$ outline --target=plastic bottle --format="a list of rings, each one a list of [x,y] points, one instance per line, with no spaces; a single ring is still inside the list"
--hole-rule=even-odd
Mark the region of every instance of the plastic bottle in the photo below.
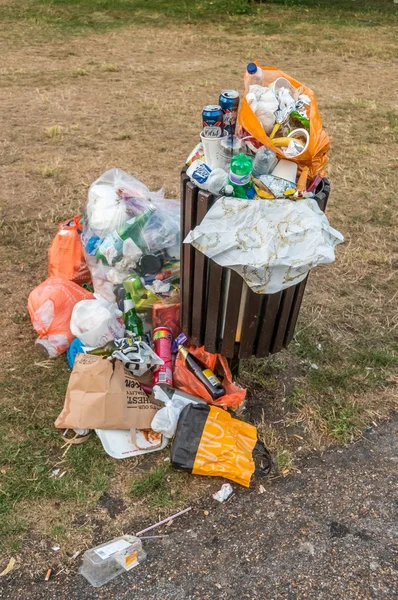
[[[264,73],[261,68],[256,65],[255,63],[251,62],[247,66],[244,79],[245,81],[245,87],[247,88],[251,85],[257,85],[264,86]]]
[[[144,333],[143,324],[135,309],[135,306],[130,293],[126,292],[125,296],[124,305],[124,309],[123,318],[126,329],[126,334],[129,336],[143,336]]]
[[[229,183],[234,187],[234,196],[238,198],[247,199],[246,190],[251,187],[252,187],[251,178],[253,166],[253,162],[251,158],[242,153],[237,156],[232,158],[230,167],[229,178]]]
[[[112,265],[122,257],[123,253],[123,242],[128,239],[131,238],[138,247],[143,251],[147,249],[147,244],[142,232],[144,227],[157,208],[150,203],[147,209],[135,217],[125,222],[121,229],[115,231],[104,239],[100,245],[96,253],[96,258],[100,260],[107,265]]]
[[[258,177],[271,173],[274,168],[278,162],[278,159],[275,152],[268,148],[263,145],[257,152],[254,158],[253,165],[253,176]]]
[[[226,393],[225,389],[214,373],[205,365],[195,357],[183,346],[179,344],[178,350],[185,360],[186,366],[204,386],[213,399],[217,399],[225,395]]]

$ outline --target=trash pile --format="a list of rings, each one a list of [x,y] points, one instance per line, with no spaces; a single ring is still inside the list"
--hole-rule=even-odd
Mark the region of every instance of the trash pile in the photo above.
[[[255,467],[252,451],[258,440],[255,426],[242,423],[249,436],[238,430],[236,418],[232,428],[228,420],[229,412],[241,411],[247,392],[234,383],[227,359],[190,345],[180,326],[180,207],[178,201],[166,199],[162,191],[152,192],[141,182],[119,169],[110,169],[90,186],[83,219],[77,216],[61,224],[49,251],[49,277],[30,293],[28,305],[32,323],[39,336],[35,343],[50,359],[65,353],[72,371],[66,392],[64,406],[55,423],[56,428],[74,431],[72,441],[78,442],[94,429],[108,455],[120,459],[161,450],[174,437],[171,453],[173,464],[178,468],[209,475],[223,473],[225,477],[248,486]],[[225,439],[213,464],[201,469],[199,457],[223,428]],[[211,430],[211,420],[218,419],[218,429],[205,438],[198,434],[199,426]],[[244,474],[233,465],[238,461],[246,464]],[[185,443],[190,447],[184,463],[180,456],[186,452]]]
[[[218,105],[205,106],[202,113],[203,125],[199,143],[187,158],[187,174],[198,187],[214,194],[228,196],[245,200],[285,198],[295,200],[305,197],[312,198],[322,180],[329,147],[329,139],[323,128],[314,92],[310,89],[274,67],[261,67],[254,63],[248,63],[244,79],[245,91],[238,119],[240,96],[238,91],[228,89],[221,92]]]
[[[170,457],[173,467],[198,475],[219,476],[249,488],[253,475],[266,476],[271,470],[271,455],[258,438],[256,427],[240,419],[247,392],[234,382],[226,358],[191,345],[180,325],[180,202],[164,198],[163,190],[152,192],[143,183],[120,169],[109,169],[89,187],[84,217],[76,216],[61,224],[48,252],[48,278],[30,293],[28,307],[33,326],[39,336],[35,344],[51,359],[65,354],[71,372],[63,407],[55,423],[68,443],[82,444],[94,429],[106,453],[117,460],[162,450],[171,441]],[[313,91],[274,68],[264,68],[250,62],[245,75],[245,93],[238,120],[239,93],[233,90],[222,91],[219,104],[204,107],[201,140],[188,158],[187,176],[199,187],[220,197],[197,227],[184,240],[220,264],[234,268],[257,293],[270,293],[298,283],[314,265],[334,260],[334,246],[344,238],[331,227],[314,199],[323,176],[329,142],[322,126]],[[102,585],[123,571],[138,565],[147,556],[138,537],[144,530],[135,536],[126,535],[85,552],[81,572],[95,586]],[[233,490],[229,483],[213,496],[219,503],[228,500]]]
[[[244,79],[245,91],[239,112],[240,95],[236,90],[225,90],[221,92],[218,105],[205,106],[202,113],[203,125],[198,144],[187,158],[187,175],[197,187],[220,197],[213,205],[199,225],[189,233],[184,242],[192,244],[195,248],[222,266],[233,269],[241,275],[251,289],[257,293],[272,294],[298,283],[304,279],[311,268],[334,261],[334,247],[345,240],[340,232],[332,228],[316,201],[317,195],[324,187],[323,179],[330,139],[323,129],[314,91],[274,67],[261,67],[254,63],[248,63]]]

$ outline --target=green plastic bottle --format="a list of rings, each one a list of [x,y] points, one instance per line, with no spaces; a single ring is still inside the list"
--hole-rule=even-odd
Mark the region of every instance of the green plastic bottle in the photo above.
[[[124,303],[124,308],[123,317],[127,336],[144,336],[144,331],[143,324],[135,309],[135,306],[130,293],[126,292]]]
[[[104,239],[100,245],[96,253],[96,258],[107,265],[111,265],[120,260],[123,254],[123,242],[130,237],[143,252],[148,249],[143,233],[143,229],[153,213],[157,208],[150,203],[147,209],[135,217],[125,222],[121,230],[115,231]]]
[[[251,177],[253,166],[253,162],[251,158],[243,153],[241,153],[232,158],[230,165],[229,182],[234,187],[234,197],[245,199],[248,199],[247,190],[252,188]]]

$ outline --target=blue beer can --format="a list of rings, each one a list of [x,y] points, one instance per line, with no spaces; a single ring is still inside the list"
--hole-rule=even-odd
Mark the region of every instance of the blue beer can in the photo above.
[[[203,125],[203,129],[202,133],[205,138],[215,138],[222,137],[223,133],[223,111],[220,105],[208,105],[204,107],[202,114]]]
[[[223,90],[220,95],[219,102],[223,112],[223,125],[224,131],[228,135],[234,135],[236,127],[238,110],[239,103],[240,99],[238,91],[229,89],[227,90]]]

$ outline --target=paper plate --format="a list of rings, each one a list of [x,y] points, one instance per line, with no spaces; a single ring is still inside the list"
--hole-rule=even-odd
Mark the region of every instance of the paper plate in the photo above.
[[[136,436],[137,446],[132,443],[130,430],[106,430],[96,429],[95,431],[99,438],[107,454],[113,458],[120,459],[136,456],[164,449],[168,443],[168,439],[150,430],[136,430]]]

